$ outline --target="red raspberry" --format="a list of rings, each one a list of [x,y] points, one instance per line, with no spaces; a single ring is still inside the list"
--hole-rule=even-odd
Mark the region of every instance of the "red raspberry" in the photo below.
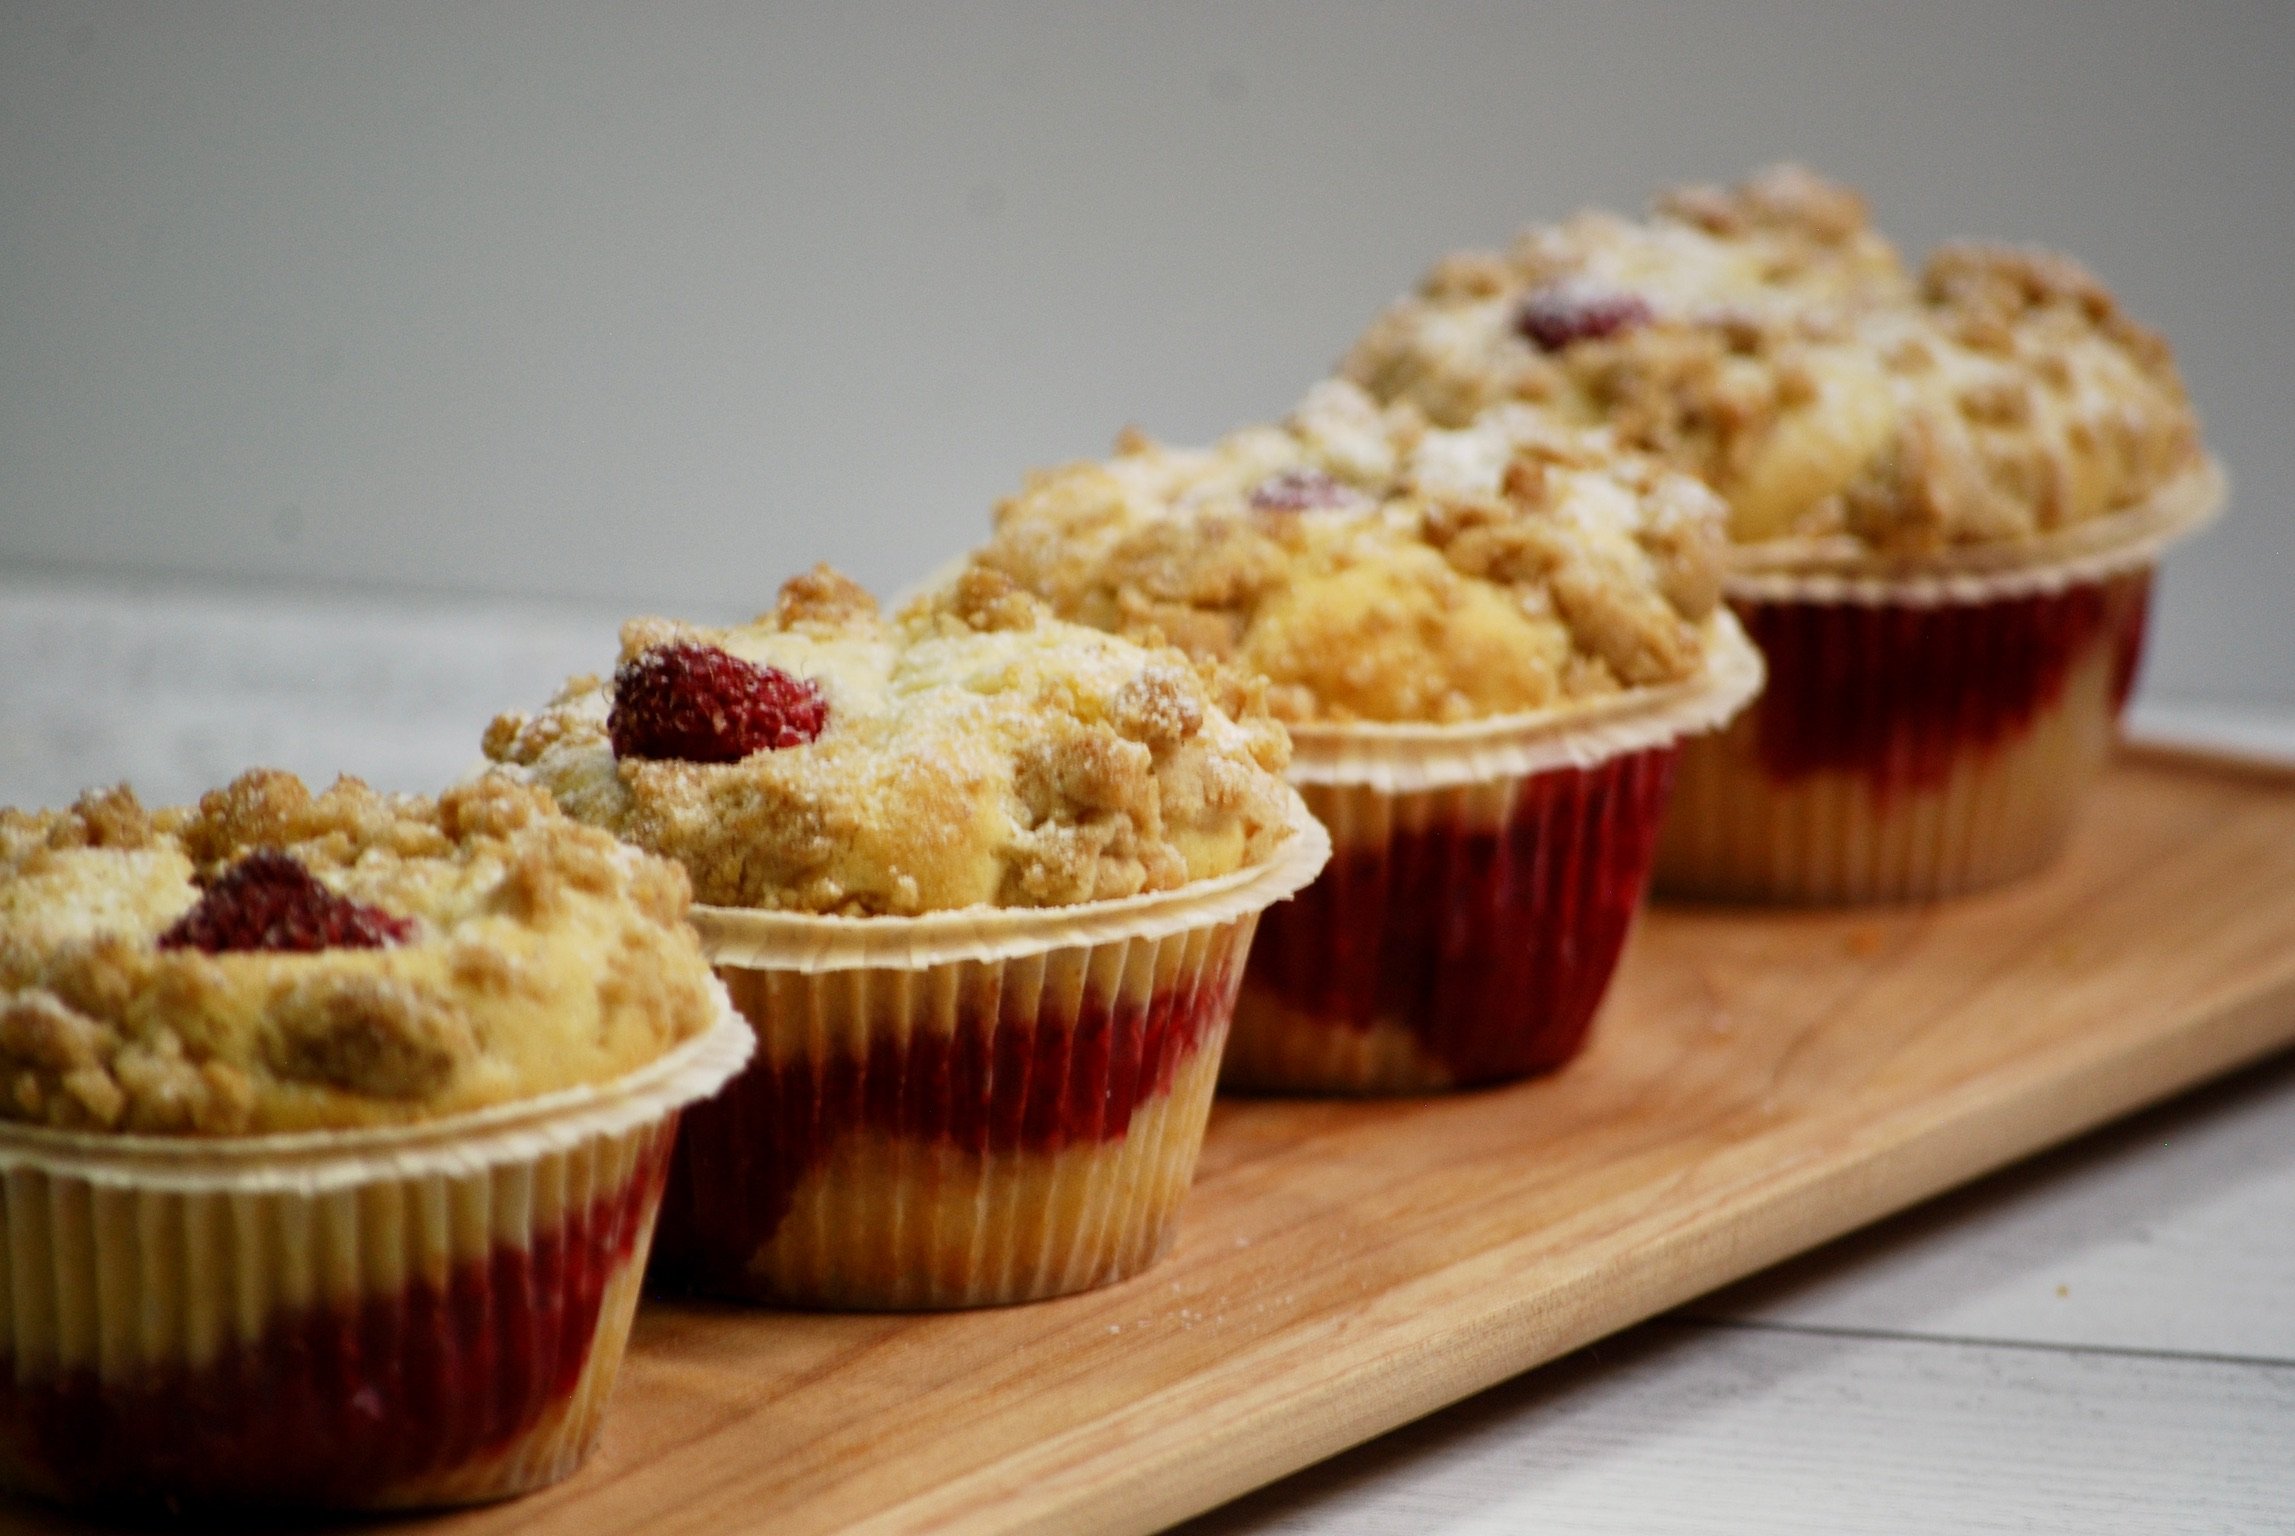
[[[198,902],[158,938],[160,948],[196,948],[212,954],[230,951],[314,952],[331,948],[380,948],[410,940],[416,931],[413,921],[343,897],[325,886],[291,855],[263,848],[248,855],[208,885]]]
[[[1604,338],[1651,321],[1655,317],[1648,303],[1636,294],[1567,281],[1545,286],[1529,294],[1515,314],[1515,330],[1545,352],[1557,352],[1578,341]]]
[[[828,722],[828,703],[817,685],[768,665],[749,662],[716,647],[680,642],[651,648],[617,668],[608,727],[615,757],[711,763],[736,762],[754,752],[799,746],[817,739]]]
[[[1320,469],[1295,468],[1280,471],[1260,483],[1251,493],[1250,506],[1261,510],[1294,512],[1350,506],[1360,499],[1359,494]]]

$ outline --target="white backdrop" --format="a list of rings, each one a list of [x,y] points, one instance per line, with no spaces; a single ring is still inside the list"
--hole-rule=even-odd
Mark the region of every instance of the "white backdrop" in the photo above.
[[[874,5],[7,4],[0,12],[0,567],[515,593],[726,617],[759,607],[782,574],[824,556],[888,589],[963,546],[1027,465],[1101,450],[1125,421],[1185,440],[1279,411],[1434,254],[1591,201],[1636,206],[1657,186],[1795,156],[1863,186],[1908,249],[1959,233],[2054,243],[2084,256],[2174,342],[2238,493],[2227,525],[2171,562],[2150,696],[2295,706],[2295,420],[2289,386],[2295,320],[2295,5],[2210,3],[1615,4],[1166,6]]]

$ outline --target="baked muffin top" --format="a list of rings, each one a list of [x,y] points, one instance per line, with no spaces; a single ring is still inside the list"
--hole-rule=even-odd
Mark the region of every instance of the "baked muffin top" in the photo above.
[[[1281,778],[1289,742],[1252,687],[1235,676],[1203,675],[1185,656],[1059,621],[1004,579],[980,572],[887,621],[867,592],[824,566],[783,586],[776,610],[746,626],[713,629],[650,618],[626,624],[614,678],[576,677],[540,714],[499,717],[485,736],[486,754],[549,789],[568,813],[685,865],[700,899],[716,905],[847,915],[905,915],[975,906],[1050,907],[1171,889],[1263,861],[1290,832],[1294,797]]]
[[[1597,212],[1524,233],[1506,255],[1453,255],[1368,330],[1342,368],[1381,399],[1410,399],[1442,422],[1463,422],[1498,400],[1534,400],[1569,418],[1608,425],[1623,443],[1704,478],[1731,502],[1731,535],[1742,542],[1849,535],[1881,554],[1916,555],[1956,545],[2027,539],[2134,504],[2198,461],[2198,435],[2165,343],[2127,318],[2095,279],[2065,257],[1963,244],[1938,251],[1916,282],[1906,275],[1854,193],[1788,166],[1765,172],[1732,189],[1697,187],[1667,193],[1641,222]]]
[[[256,770],[190,808],[145,809],[127,787],[87,795],[65,812],[0,811],[0,1117],[64,1128],[209,1137],[416,1122],[617,1077],[708,1029],[720,1013],[719,993],[684,917],[690,900],[684,872],[560,815],[543,793],[494,777],[429,798],[382,794],[346,778],[317,796],[288,773]]]
[[[1877,309],[1861,319],[1858,334],[1887,371],[1892,408],[1866,428],[1876,448],[1833,494],[1815,479],[1794,503],[1779,503],[1754,535],[1848,533],[1879,551],[1919,554],[1954,546],[2028,540],[2126,509],[2201,465],[2203,452],[2198,426],[2165,339],[2126,316],[2102,284],[2075,261],[2047,252],[1958,243],[1938,249],[1925,265],[1917,306]]]
[[[1724,507],[1703,486],[1526,405],[1499,407],[1462,430],[1431,429],[1413,406],[1380,407],[1355,385],[1334,379],[1317,386],[1283,424],[1239,430],[1207,450],[1172,449],[1129,433],[1111,458],[1043,472],[997,509],[993,537],[970,561],[1045,596],[1061,615],[1241,668],[1267,680],[1270,709],[1286,721],[1454,722],[1561,705],[1687,678],[1699,672],[1722,571]]]

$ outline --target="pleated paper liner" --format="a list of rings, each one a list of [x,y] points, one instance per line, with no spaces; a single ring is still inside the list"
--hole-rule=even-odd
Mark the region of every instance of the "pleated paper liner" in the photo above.
[[[724,1083],[752,1049],[748,1028],[729,1010],[711,1031],[617,1081],[410,1127],[208,1140],[71,1133],[0,1124],[0,1479],[10,1489],[74,1503],[191,1507],[261,1505],[350,1510],[473,1502],[513,1495],[566,1477],[594,1444],[628,1334],[680,1109]]]
[[[1457,724],[1315,725],[1294,729],[1293,779],[1331,833],[1335,852],[1326,873],[1294,902],[1268,914],[1242,985],[1222,1085],[1257,1092],[1412,1093],[1506,1080],[1557,1067],[1581,1047],[1643,892],[1680,737],[1723,723],[1761,687],[1761,660],[1729,615],[1719,613],[1708,630],[1706,667],[1686,683],[1621,695],[1598,705]]]
[[[2045,868],[2065,843],[2084,795],[2107,759],[2142,653],[2153,567],[2163,547],[2211,518],[2225,494],[2221,470],[2208,463],[2137,508],[2030,547],[1962,550],[1917,563],[1891,563],[1815,548],[1746,551],[1728,596],[1770,665],[1764,696],[1727,731],[1684,748],[1673,808],[1661,839],[1655,885],[1666,896],[1834,903],[1933,898],[1998,884]]]
[[[1267,863],[1168,892],[1056,909],[972,909],[906,918],[841,918],[719,908],[696,909],[705,947],[758,1036],[757,1057],[723,1094],[689,1114],[673,1167],[657,1270],[664,1284],[764,1302],[834,1308],[950,1308],[1025,1301],[1098,1286],[1140,1272],[1166,1249],[1198,1155],[1238,982],[1260,912],[1307,884],[1328,858],[1329,838],[1294,797],[1290,835]]]

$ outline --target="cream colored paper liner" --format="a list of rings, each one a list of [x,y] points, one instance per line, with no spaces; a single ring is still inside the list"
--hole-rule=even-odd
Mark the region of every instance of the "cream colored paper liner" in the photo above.
[[[1662,895],[1835,903],[1934,898],[1994,886],[2045,867],[2064,846],[2083,795],[2107,758],[2113,733],[2106,654],[2078,668],[2061,696],[2018,741],[1961,754],[1941,784],[1894,792],[1885,803],[1855,774],[1830,771],[1806,775],[1789,786],[1772,783],[1751,744],[1725,738],[1699,744],[1683,755],[1658,859],[1656,886]]]
[[[1365,1094],[1430,1092],[1550,1071],[1576,1053],[1597,1007],[1644,886],[1672,766],[1662,748],[1642,748],[1594,766],[1398,795],[1360,785],[1308,786],[1309,803],[1330,828],[1339,854],[1363,860],[1348,881],[1311,889],[1299,904],[1269,915],[1238,1002],[1223,1083],[1245,1091]],[[1531,792],[1540,778],[1561,773],[1577,780],[1554,797]],[[1431,881],[1398,895],[1387,882],[1398,867]],[[1472,939],[1435,964],[1439,935]],[[1349,953],[1362,948],[1377,956],[1377,970],[1367,975]],[[1464,853],[1458,844],[1477,834],[1493,839],[1484,852]],[[1380,991],[1408,977],[1414,988],[1403,1001]]]
[[[2046,867],[2069,837],[2081,800],[2109,757],[2116,721],[2114,681],[2123,634],[2106,628],[2070,661],[2061,692],[2009,738],[1960,746],[1941,781],[1879,784],[1859,767],[1819,768],[1780,779],[1762,759],[1758,711],[1722,734],[1687,745],[1679,762],[1674,797],[1659,847],[1655,883],[1660,894],[1683,897],[1833,903],[1940,898],[1999,884]],[[2132,579],[2127,571],[2098,584]]]
[[[1386,794],[1404,794],[1527,776],[1557,767],[1583,767],[1720,726],[1738,713],[1760,689],[1765,675],[1761,657],[1731,613],[1717,609],[1705,628],[1706,662],[1697,675],[1680,683],[1630,691],[1588,704],[1498,716],[1454,724],[1410,723],[1307,723],[1290,727],[1295,748],[1289,775],[1296,784],[1357,787]]]
[[[20,1382],[89,1370],[101,1381],[131,1381],[139,1372],[211,1364],[228,1348],[256,1345],[273,1319],[400,1293],[418,1277],[441,1285],[460,1267],[485,1264],[500,1247],[530,1247],[593,1202],[623,1190],[650,1158],[664,1159],[678,1109],[720,1087],[751,1054],[754,1036],[729,1005],[714,1028],[623,1079],[416,1126],[201,1142],[0,1125],[0,1349]],[[566,1476],[592,1444],[634,1312],[648,1233],[640,1231],[624,1270],[605,1288],[590,1354],[573,1397],[515,1442],[474,1463],[441,1468],[376,1494],[375,1506],[457,1502],[506,1496]],[[15,1445],[0,1448],[0,1478],[35,1493],[59,1493]]]
[[[2228,480],[2220,464],[2210,457],[2128,510],[2086,521],[2029,543],[1972,545],[1916,558],[1890,558],[1876,555],[1854,540],[1782,540],[1734,547],[1725,595],[1737,602],[1848,602],[1926,606],[1975,603],[2054,592],[2152,565],[2170,543],[2201,530],[2218,515],[2228,493]]]
[[[1677,685],[1632,691],[1596,703],[1453,724],[1403,723],[1308,724],[1294,727],[1293,777],[1342,854],[1384,848],[1397,836],[1427,837],[1438,830],[1502,831],[1517,814],[1525,780],[1562,769],[1584,770],[1724,725],[1759,691],[1765,677],[1761,656],[1725,608],[1706,623],[1704,664],[1697,675]],[[1423,1054],[1405,1019],[1380,1019],[1370,1029],[1301,1012],[1255,975],[1247,976],[1230,1043],[1231,1083],[1254,1091],[1369,1093],[1423,1092],[1451,1086],[1451,1070]],[[1607,973],[1614,950],[1596,962]]]
[[[1293,793],[1289,836],[1267,862],[1170,892],[1056,909],[977,909],[907,918],[849,918],[697,907],[704,947],[758,1032],[761,1062],[796,1067],[867,1053],[878,1039],[954,1033],[963,1017],[994,1019],[994,1027],[1067,1026],[1088,1003],[1107,1008],[1183,991],[1211,1010],[1193,1053],[1179,1064],[1168,1094],[1140,1102],[1123,1136],[1047,1149],[971,1153],[853,1126],[818,1153],[794,1191],[790,1212],[730,1276],[723,1254],[703,1253],[694,1268],[704,1286],[768,1300],[834,1307],[956,1307],[1029,1300],[1106,1283],[1141,1270],[1166,1248],[1200,1145],[1236,987],[1260,911],[1307,885],[1329,860],[1330,838]],[[695,1240],[724,1242],[750,1218],[737,1189],[711,1189],[695,1176]],[[711,1104],[691,1135],[751,1135],[746,1077]],[[1012,999],[1033,999],[1032,1016],[1011,1014]]]
[[[706,1289],[776,1303],[848,1309],[958,1308],[1032,1301],[1111,1283],[1144,1270],[1167,1249],[1200,1150],[1237,985],[1258,914],[1248,913],[1199,929],[977,964],[965,961],[920,972],[732,973],[732,991],[762,1018],[760,1056],[797,1075],[811,1075],[825,1056],[867,1048],[856,1042],[885,1032],[905,1041],[927,1032],[953,1032],[960,1011],[985,999],[998,1028],[1034,1029],[1041,1022],[1066,1022],[1085,1006],[1145,1006],[1156,993],[1181,997],[1207,1017],[1192,1049],[1177,1063],[1168,1092],[1138,1102],[1122,1135],[1049,1147],[963,1148],[859,1125],[847,1126],[798,1171],[769,1156],[756,1171],[795,1181],[787,1211],[765,1241],[749,1248],[752,1216],[741,1181],[694,1181],[692,1227],[709,1254],[697,1271]],[[770,1104],[743,1101],[739,1081],[688,1131],[710,1137],[747,1135]],[[1013,1018],[998,1006],[1015,995],[1034,999],[1034,1016]],[[1072,1058],[1050,1068],[1056,1079],[1075,1071]],[[863,976],[890,986],[853,987]]]
[[[1770,778],[1754,744],[1757,717],[1685,749],[1658,859],[1655,885],[1662,894],[1815,902],[1935,898],[1994,885],[2045,867],[2066,840],[2081,798],[2107,757],[2113,729],[2109,658],[2102,646],[2080,662],[2060,698],[2038,716],[2022,739],[1966,752],[1941,785],[1892,790],[1884,799],[1855,771],[1820,771],[1783,783]],[[1724,588],[1733,603],[1940,607],[2048,596],[2149,568],[2169,543],[2206,525],[2220,511],[2229,482],[2211,458],[2125,512],[2083,523],[2035,543],[1955,549],[1917,560],[1884,560],[1850,541],[1791,541],[1739,548]]]

